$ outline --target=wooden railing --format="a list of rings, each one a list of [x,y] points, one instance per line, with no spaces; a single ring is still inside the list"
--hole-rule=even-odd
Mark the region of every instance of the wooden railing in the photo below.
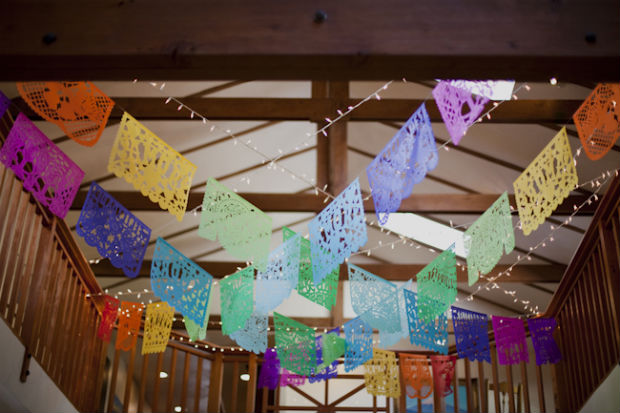
[[[557,404],[559,411],[579,411],[592,394],[620,361],[620,328],[619,324],[620,308],[620,178],[616,177],[609,186],[594,216],[591,224],[573,258],[549,306],[545,315],[556,318],[559,326],[556,331],[555,338],[563,355],[563,360],[555,366],[557,382]]]
[[[64,222],[51,214],[30,195],[11,171],[0,163],[0,315],[26,348],[21,376],[22,381],[27,380],[29,358],[33,356],[73,405],[80,411],[96,411],[99,406],[106,347],[95,335],[100,317],[98,300],[87,299],[87,294],[97,294],[101,292],[93,274]],[[11,123],[11,117],[8,113],[0,122],[0,141],[4,140]]]

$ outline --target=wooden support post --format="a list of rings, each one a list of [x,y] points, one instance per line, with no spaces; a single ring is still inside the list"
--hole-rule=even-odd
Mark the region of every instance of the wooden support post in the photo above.
[[[120,350],[116,348],[114,355],[113,365],[110,382],[109,389],[107,407],[106,412],[110,413],[114,411],[114,400],[116,389],[116,385],[118,370],[120,354]]]
[[[508,365],[507,363],[506,368],[507,386],[509,406],[509,413],[515,413],[515,408],[514,389],[512,377],[512,367],[509,363]]]
[[[239,364],[236,360],[234,363],[233,361],[232,381],[231,398],[230,411],[233,412],[237,411],[238,392],[239,374]]]
[[[187,398],[188,390],[188,386],[190,367],[190,358],[191,354],[189,352],[185,352],[182,387],[181,392],[181,403],[180,403],[183,412],[186,412],[189,405]]]
[[[480,412],[488,412],[487,393],[485,382],[484,365],[482,361],[478,361],[478,371],[479,393],[480,393],[479,404],[480,408],[479,409]]]
[[[257,387],[257,357],[255,353],[249,354],[248,367],[248,374],[251,376],[247,384],[246,403],[246,412],[255,412],[256,385]]]
[[[212,362],[209,386],[208,405],[207,412],[211,412],[220,413],[221,394],[223,375],[223,356],[221,352],[216,353]]]
[[[164,354],[163,352],[157,354],[157,365],[155,375],[155,379],[153,395],[153,400],[151,408],[153,412],[157,412],[159,405],[159,397],[160,393],[159,389],[160,383],[160,372],[162,371]]]
[[[498,369],[497,358],[496,347],[494,344],[490,350],[492,361],[492,372],[494,393],[495,411],[497,413],[501,413],[500,393],[499,386]]]
[[[537,364],[536,369],[537,391],[538,392],[539,408],[541,413],[546,413],[545,400],[544,387],[542,377],[542,373],[541,366]]]
[[[133,381],[133,372],[135,363],[136,353],[136,347],[138,346],[133,346],[130,352],[129,361],[126,373],[126,380],[124,393],[123,406],[123,413],[128,413],[129,406],[131,395],[131,389]]]
[[[195,388],[194,403],[194,412],[199,412],[200,404],[200,398],[202,379],[203,362],[203,358],[199,357],[197,360],[197,371]]]
[[[140,378],[139,392],[138,405],[138,412],[142,412],[144,404],[145,398],[146,384],[147,380],[148,368],[149,354],[144,354],[142,362],[142,366]],[[155,373],[159,376],[159,371]]]
[[[458,384],[458,359],[457,359],[454,364],[453,384],[454,400],[454,413],[458,413],[459,411],[459,405]]]
[[[178,349],[173,347],[172,352],[170,364],[170,370],[168,380],[168,389],[166,405],[166,412],[173,412],[174,400],[174,392],[176,381],[175,379],[176,373],[177,355]]]
[[[529,390],[528,380],[527,373],[527,365],[523,360],[521,363],[521,382],[523,387],[524,409],[525,413],[530,413],[531,409],[530,407]]]
[[[468,358],[464,358],[465,368],[466,391],[467,407],[467,411],[471,413],[472,411],[473,413],[473,396],[471,386],[471,381],[470,362]]]

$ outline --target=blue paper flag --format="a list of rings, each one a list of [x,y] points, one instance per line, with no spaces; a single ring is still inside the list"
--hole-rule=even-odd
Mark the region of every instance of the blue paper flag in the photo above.
[[[400,329],[394,332],[389,332],[379,327],[379,343],[378,347],[382,348],[386,348],[396,344],[403,338],[407,337],[409,333],[406,304],[404,294],[404,290],[410,290],[414,281],[410,279],[397,290],[398,302],[398,311],[400,319]]]
[[[151,284],[154,294],[158,296],[195,323],[202,327],[204,323],[208,304],[210,291],[213,280],[211,275],[164,240],[158,236],[155,246],[151,268]]]
[[[408,290],[404,290],[407,309],[410,342],[443,354],[447,354],[448,350],[448,333],[447,329],[448,319],[445,313],[428,323],[423,322],[418,316],[417,299],[417,294]]]
[[[10,105],[11,101],[6,97],[2,91],[0,91],[0,118],[2,118],[7,109]]]
[[[345,356],[345,371],[348,372],[361,365],[373,357],[373,330],[371,326],[366,323],[359,317],[347,322],[342,326],[345,334],[346,345]]]
[[[451,309],[455,336],[456,346],[459,358],[467,358],[471,361],[486,361],[491,363],[490,347],[488,336],[489,320],[486,314],[476,312],[452,306]]]
[[[326,366],[323,365],[323,335],[319,335],[315,338],[316,348],[316,358],[317,368],[313,369],[312,373],[308,378],[310,383],[319,382],[328,379],[336,377],[337,375],[338,360],[336,360]],[[336,328],[329,330],[327,334],[331,334],[340,335],[340,328],[336,326]]]
[[[342,262],[367,242],[367,236],[363,204],[359,182],[357,178],[309,223],[309,236],[311,247],[311,254],[314,282],[316,286]]]
[[[96,247],[100,255],[109,259],[112,265],[117,268],[121,268],[126,275],[133,278],[138,275],[150,239],[151,231],[147,226],[97,184],[92,182],[80,214],[76,227],[77,234],[83,237],[88,245]]]
[[[368,166],[366,170],[378,220],[382,226],[386,223],[390,213],[397,211],[402,200],[407,198],[411,195],[414,185],[422,181],[428,172],[432,170],[437,166],[438,160],[437,150],[429,116],[423,103]]]
[[[266,351],[267,345],[268,317],[266,313],[264,315],[253,313],[246,322],[245,327],[228,335],[233,339],[242,347],[247,350],[259,354]]]
[[[270,253],[266,271],[259,271],[256,280],[256,313],[265,314],[274,309],[285,299],[290,296],[291,292],[297,286],[300,260],[300,237],[298,234],[293,237],[286,240],[272,252]]]

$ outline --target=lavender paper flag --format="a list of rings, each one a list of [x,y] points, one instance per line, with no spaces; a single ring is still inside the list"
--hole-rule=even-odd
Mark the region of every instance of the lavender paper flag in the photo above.
[[[273,348],[268,348],[265,352],[263,362],[260,373],[258,379],[258,388],[266,387],[271,390],[275,390],[278,386],[279,382],[280,370],[280,363],[277,354],[276,350]]]
[[[410,196],[414,185],[422,181],[427,173],[435,168],[438,162],[438,155],[430,119],[423,103],[368,166],[366,170],[379,223],[383,226],[387,221],[390,213],[397,211],[402,200]]]
[[[417,294],[409,290],[404,290],[406,303],[409,328],[410,342],[443,354],[447,354],[448,350],[448,333],[447,328],[448,320],[445,313],[433,320],[425,323],[418,317],[417,298]]]
[[[457,350],[459,358],[467,358],[471,361],[486,361],[491,364],[490,346],[488,336],[488,315],[456,307],[451,307],[454,330]]]
[[[498,101],[510,100],[512,98],[515,81],[513,80],[480,80],[476,81],[462,80],[446,80],[453,86],[462,89],[467,90],[476,95],[479,95],[488,99]]]
[[[363,204],[359,182],[357,178],[308,224],[314,282],[316,286],[342,262],[367,242],[367,236]]]
[[[88,245],[95,246],[102,257],[109,258],[112,265],[117,268],[121,268],[128,277],[136,277],[140,271],[143,259],[150,239],[151,231],[148,227],[95,182],[92,182],[76,226],[76,233],[84,238]]]
[[[254,312],[247,320],[244,327],[228,335],[237,342],[242,347],[257,354],[264,352],[267,347],[267,340],[268,318],[267,314],[261,315]]]
[[[561,353],[553,337],[553,332],[558,324],[554,318],[537,318],[535,319],[528,319],[528,326],[536,356],[536,362],[538,366],[547,363],[554,364],[559,362],[562,358]]]
[[[514,364],[518,364],[523,361],[529,363],[529,354],[527,345],[524,325],[522,320],[518,318],[492,316],[492,321],[498,356],[498,360],[500,365]]]
[[[468,90],[452,86],[448,81],[442,81],[433,89],[432,93],[445,125],[451,137],[454,144],[458,145],[461,139],[465,134],[470,126],[478,119],[488,100],[487,98],[473,94]],[[467,113],[463,113],[464,108],[468,109]]]
[[[0,91],[0,117],[1,119],[4,115],[7,109],[10,105],[11,103],[10,99],[6,97],[2,91]]]
[[[372,341],[373,335],[373,330],[371,326],[366,323],[359,317],[347,322],[342,326],[345,334],[346,345],[345,356],[345,371],[348,372],[361,365],[373,357],[373,345]]]
[[[72,203],[85,173],[24,115],[20,112],[0,151],[0,161],[13,171],[17,177],[23,181],[23,187],[30,192],[39,202],[47,207],[55,215],[64,219]]]

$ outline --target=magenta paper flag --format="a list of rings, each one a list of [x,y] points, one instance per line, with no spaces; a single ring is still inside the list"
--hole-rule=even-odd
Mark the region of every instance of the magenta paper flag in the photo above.
[[[258,388],[266,387],[273,391],[278,387],[280,374],[280,364],[275,348],[268,348],[265,352],[258,380]]]
[[[492,316],[492,321],[498,356],[499,364],[505,365],[510,364],[518,364],[522,362],[529,363],[529,356],[525,332],[524,324],[522,320],[518,318]]]
[[[560,351],[553,337],[553,332],[557,326],[557,321],[553,318],[537,318],[533,319],[528,319],[528,326],[530,333],[536,356],[536,362],[538,366],[546,363],[554,364],[559,362],[562,358]]]
[[[430,120],[424,104],[423,103],[368,166],[366,170],[378,221],[382,226],[386,223],[390,213],[397,211],[402,200],[407,198],[411,195],[414,185],[422,181],[428,172],[432,170],[437,166],[438,160],[437,150]]]
[[[432,93],[445,125],[451,137],[454,144],[458,145],[461,139],[466,134],[467,130],[479,117],[488,101],[488,98],[473,94],[468,90],[453,86],[447,81],[440,81],[433,90]]]
[[[64,219],[72,203],[85,173],[24,115],[20,112],[0,151],[0,161],[13,171],[17,177],[23,181],[23,186],[42,204],[47,207],[55,215]]]
[[[306,380],[305,376],[300,375],[290,372],[283,367],[280,377],[280,387],[295,386],[299,386],[304,384]]]
[[[364,210],[359,181],[357,178],[308,224],[314,282],[316,286],[341,263],[353,253],[367,243],[367,237]]]
[[[118,316],[118,312],[120,305],[120,301],[112,296],[106,295],[105,294],[104,299],[105,305],[102,314],[101,319],[97,333],[97,336],[104,341],[109,342],[111,337],[111,333],[115,322]]]

